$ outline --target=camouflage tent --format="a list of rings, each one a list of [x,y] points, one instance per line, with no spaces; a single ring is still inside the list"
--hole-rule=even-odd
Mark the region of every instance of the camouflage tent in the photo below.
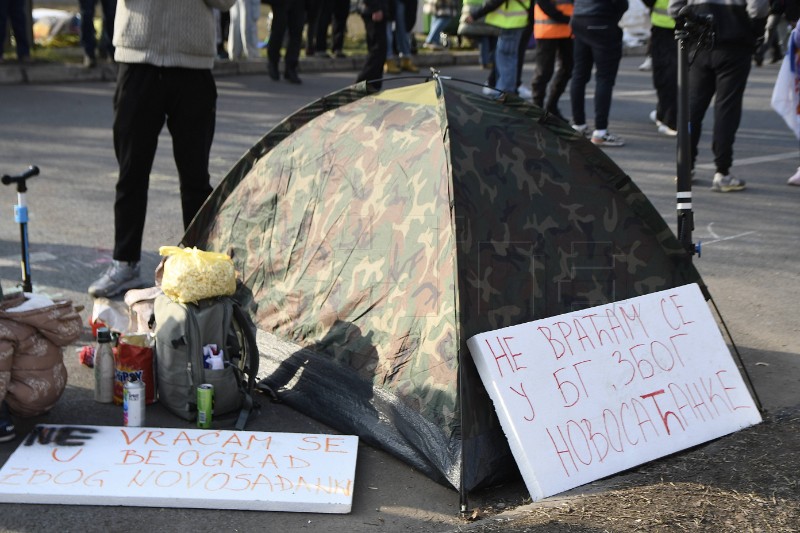
[[[264,380],[295,408],[340,431],[359,435],[367,442],[381,446],[436,479],[465,492],[517,474],[516,465],[464,343],[477,333],[699,281],[699,275],[669,228],[634,182],[601,151],[561,121],[517,98],[487,99],[467,84],[436,78],[372,94],[361,84],[319,99],[286,119],[251,148],[217,188],[184,236],[184,244],[232,254],[243,279],[251,312],[258,326]]]

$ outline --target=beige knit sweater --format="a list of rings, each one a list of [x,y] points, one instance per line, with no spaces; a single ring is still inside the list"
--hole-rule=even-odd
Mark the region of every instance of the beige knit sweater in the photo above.
[[[144,63],[165,67],[179,67],[201,69],[209,69],[213,67],[216,50],[216,38],[213,8],[228,10],[236,0],[118,0],[115,18],[113,42],[116,49],[114,59],[120,63]]]

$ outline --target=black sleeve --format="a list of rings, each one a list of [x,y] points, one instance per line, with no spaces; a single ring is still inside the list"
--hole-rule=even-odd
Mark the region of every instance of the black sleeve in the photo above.
[[[559,23],[566,24],[570,22],[570,17],[564,14],[556,8],[553,4],[551,0],[536,0],[536,2],[542,11],[552,20]]]

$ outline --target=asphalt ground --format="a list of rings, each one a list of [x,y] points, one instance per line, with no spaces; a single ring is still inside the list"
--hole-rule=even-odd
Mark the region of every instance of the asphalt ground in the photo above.
[[[785,184],[800,162],[797,141],[770,106],[770,96],[779,65],[766,65],[752,70],[745,97],[745,109],[735,148],[734,173],[748,181],[747,191],[722,195],[709,191],[713,171],[710,130],[714,114],[709,110],[701,143],[694,193],[695,240],[702,242],[702,257],[694,258],[730,335],[729,341],[742,360],[759,401],[768,413],[800,405],[800,302],[800,189]],[[0,83],[0,174],[15,173],[34,163],[42,174],[29,182],[30,236],[34,291],[74,301],[87,323],[93,304],[85,289],[111,261],[113,223],[112,212],[116,166],[111,139],[113,78],[81,81],[53,78],[47,83]],[[359,450],[352,512],[347,515],[74,505],[0,505],[0,530],[24,532],[57,528],[63,531],[178,531],[323,530],[349,532],[372,531],[451,531],[463,525],[457,492],[432,481],[379,449],[361,444]],[[216,184],[248,148],[284,117],[313,100],[354,82],[353,69],[319,71],[307,64],[300,87],[269,80],[258,65],[250,74],[219,71],[217,130],[211,157],[211,176]],[[611,131],[627,140],[625,147],[606,149],[613,159],[631,176],[670,225],[675,228],[675,139],[659,135],[647,116],[656,102],[650,73],[638,71],[641,55],[623,57],[611,112]],[[178,193],[170,138],[164,130],[152,173],[142,272],[151,274],[158,262],[157,247],[177,243],[182,235]],[[121,425],[121,409],[92,401],[92,372],[79,364],[76,350],[92,341],[88,325],[81,340],[64,351],[69,373],[68,389],[56,407],[46,416],[17,421],[21,435],[38,423]],[[13,292],[20,278],[19,230],[13,215],[16,192],[10,187],[0,189],[0,283],[5,293]],[[309,418],[263,399],[264,409],[248,430],[323,433],[334,431]],[[522,483],[512,483],[471,495],[470,504],[476,508],[500,501],[517,502],[526,496]],[[475,63],[455,65],[451,58],[441,58],[441,74],[482,83],[485,73]],[[155,406],[148,407],[146,424],[164,427],[193,427]],[[5,462],[22,438],[0,446],[0,461]],[[569,100],[566,94],[560,109],[569,117]],[[592,484],[592,491],[603,490],[603,480]],[[522,75],[529,80],[530,64]],[[558,498],[582,492],[579,488]]]

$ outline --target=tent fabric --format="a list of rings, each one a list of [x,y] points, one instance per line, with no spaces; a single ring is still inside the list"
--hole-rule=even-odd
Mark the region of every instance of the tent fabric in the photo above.
[[[463,491],[498,482],[518,473],[507,443],[467,349],[466,340],[474,334],[695,282],[702,283],[688,256],[662,218],[630,178],[600,150],[564,122],[515,97],[488,99],[466,84],[437,77],[427,82],[371,93],[363,83],[322,98],[287,118],[255,144],[218,186],[184,235],[183,244],[231,254],[243,280],[250,311],[259,329],[265,383],[277,391],[288,404],[339,431],[356,434],[369,443],[381,446],[431,477]]]

